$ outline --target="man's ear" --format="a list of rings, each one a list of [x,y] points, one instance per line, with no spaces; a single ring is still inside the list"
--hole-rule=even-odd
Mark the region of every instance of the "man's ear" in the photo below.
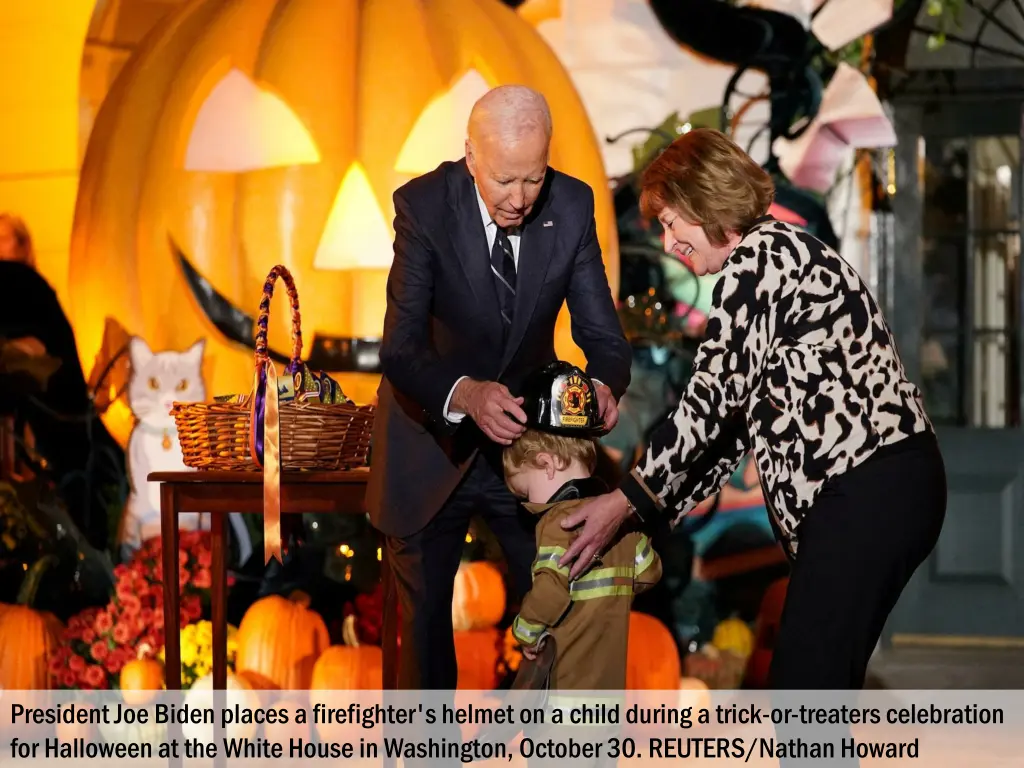
[[[475,159],[473,152],[472,143],[468,137],[465,142],[465,156],[468,170],[475,179],[476,174]]]

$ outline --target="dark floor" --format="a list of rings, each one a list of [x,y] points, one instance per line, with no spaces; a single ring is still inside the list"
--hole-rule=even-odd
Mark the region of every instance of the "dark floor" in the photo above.
[[[939,689],[1024,689],[1024,648],[997,649],[974,648],[898,647],[877,650],[869,666],[867,688],[913,690]]]

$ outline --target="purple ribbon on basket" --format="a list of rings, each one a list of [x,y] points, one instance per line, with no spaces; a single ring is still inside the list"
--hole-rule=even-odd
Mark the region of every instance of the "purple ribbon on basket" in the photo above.
[[[271,270],[266,279],[260,304],[255,343],[255,369],[249,439],[250,452],[254,461],[263,468],[264,502],[264,540],[265,562],[275,559],[283,563],[280,519],[281,511],[281,444],[279,409],[279,392],[276,370],[269,357],[268,342],[269,311],[275,283],[279,277],[284,281],[292,310],[292,359],[287,369],[289,373],[301,366],[301,320],[297,293],[291,274],[284,266],[278,265]]]
[[[254,423],[255,429],[252,438],[252,449],[256,462],[262,466],[264,459],[265,424],[267,384],[267,371],[269,367],[272,372],[273,366],[264,366],[257,372],[257,377],[255,397],[255,418]],[[291,361],[285,369],[285,373],[294,376],[295,372],[304,368],[303,364]]]
[[[291,275],[285,267],[278,265],[271,270],[265,283],[256,326],[255,351],[255,370],[250,418],[249,448],[253,461],[263,468],[264,490],[264,523],[265,561],[275,558],[281,561],[280,517],[281,513],[281,447],[280,402],[311,401],[333,404],[349,402],[338,384],[324,373],[313,374],[301,360],[302,340],[298,295]],[[277,278],[284,280],[291,307],[292,357],[280,379],[269,356],[268,341],[269,310]]]

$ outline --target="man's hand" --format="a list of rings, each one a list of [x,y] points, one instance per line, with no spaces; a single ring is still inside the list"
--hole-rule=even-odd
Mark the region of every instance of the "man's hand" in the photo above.
[[[599,414],[603,421],[607,430],[610,431],[617,423],[619,417],[617,403],[610,388],[606,385],[602,384],[598,384],[596,393],[599,407]]]
[[[575,512],[564,519],[561,524],[563,529],[571,529],[584,522],[584,527],[559,561],[559,565],[563,567],[572,564],[569,576],[571,582],[589,568],[593,562],[607,546],[621,525],[630,516],[630,510],[625,496],[619,489],[583,503]]]
[[[501,445],[509,445],[524,433],[527,417],[521,406],[524,401],[522,397],[513,398],[508,388],[497,382],[485,382],[466,378],[459,382],[452,396],[451,409],[460,412],[468,414],[489,439]]]

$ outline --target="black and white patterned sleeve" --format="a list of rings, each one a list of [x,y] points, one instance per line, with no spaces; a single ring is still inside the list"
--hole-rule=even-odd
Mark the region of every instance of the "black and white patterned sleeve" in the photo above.
[[[721,488],[750,447],[744,409],[771,345],[772,333],[769,323],[772,303],[779,294],[781,270],[775,268],[764,241],[742,242],[730,257],[714,289],[705,338],[694,361],[693,373],[674,415],[654,431],[645,455],[620,487],[643,519],[650,513],[668,508],[677,522],[698,503]]]

